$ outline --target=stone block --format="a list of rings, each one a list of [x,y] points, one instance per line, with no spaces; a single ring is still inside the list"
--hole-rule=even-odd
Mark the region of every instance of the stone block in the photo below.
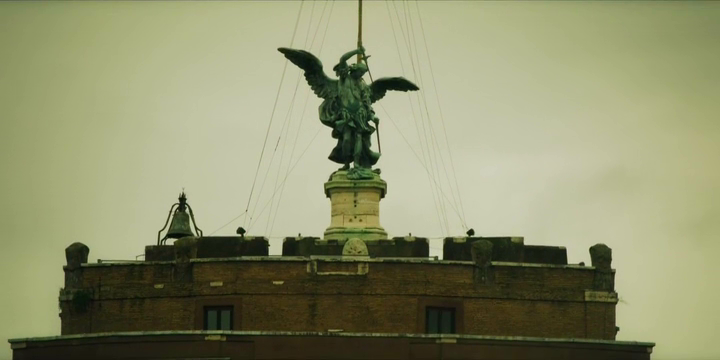
[[[217,236],[213,237],[202,237],[197,240],[197,258],[216,258],[237,257],[242,255],[242,241],[240,236]]]
[[[202,237],[198,238],[190,237],[176,240],[173,245],[150,246],[146,246],[145,261],[170,261],[196,258],[222,258],[246,256],[267,256],[269,251],[269,243],[267,239],[262,237],[218,236],[216,237]]]
[[[173,245],[150,245],[145,247],[145,261],[175,261],[175,249]]]
[[[258,236],[256,237],[246,237],[242,239],[241,244],[241,256],[269,256],[269,242],[267,238]]]
[[[520,237],[491,237],[487,238],[480,238],[489,241],[493,244],[493,261],[516,262],[523,262],[524,256],[524,240]]]
[[[173,245],[175,252],[175,262],[187,262],[191,259],[197,258],[197,249],[198,237],[185,237],[175,241]]]
[[[493,253],[493,243],[487,240],[481,239],[471,243],[471,257],[476,266],[485,267],[489,265],[492,259]]]
[[[604,269],[608,270],[611,269],[612,259],[612,250],[607,245],[599,243],[589,248],[589,250],[591,257],[592,266],[598,269]]]
[[[493,249],[494,247],[492,242],[484,239],[480,239],[471,243],[471,258],[475,265],[473,272],[473,279],[476,284],[485,284],[489,283],[490,273],[490,266],[493,255]]]
[[[474,242],[482,240],[492,243],[492,261],[519,262],[523,261],[524,252],[523,239],[519,237],[465,237],[453,238],[449,237],[444,239],[443,255],[443,259],[446,260],[472,261],[471,247]]]
[[[612,250],[606,244],[597,244],[589,248],[589,251],[591,256],[592,266],[596,269],[593,283],[593,287],[595,290],[614,291],[614,275],[612,271]]]
[[[342,255],[342,249],[345,242],[336,240],[320,240],[320,239],[313,242],[312,253],[311,255],[326,256],[338,256]]]
[[[563,265],[567,265],[567,252],[566,247],[529,245],[524,245],[524,262],[529,263],[548,264]]]
[[[407,237],[394,237],[392,246],[393,250],[386,255],[378,253],[375,257],[420,257],[418,258],[429,257],[429,242],[427,238],[419,237],[409,236]],[[381,242],[381,244],[385,244],[385,242]]]
[[[67,266],[70,269],[80,268],[81,264],[87,263],[88,259],[89,252],[89,248],[85,245],[79,242],[75,242],[66,248],[65,250]]]
[[[185,237],[175,241],[173,245],[175,257],[175,263],[173,267],[173,273],[172,278],[174,282],[183,283],[193,283],[193,263],[190,262],[191,259],[197,258],[198,241],[198,237]]]
[[[315,240],[319,238],[309,237],[286,237],[283,241],[282,256],[309,256],[311,255]]]
[[[85,245],[76,241],[65,249],[67,265],[64,271],[64,284],[66,289],[76,288],[82,286],[83,278],[83,270],[80,265],[88,262],[89,248]]]

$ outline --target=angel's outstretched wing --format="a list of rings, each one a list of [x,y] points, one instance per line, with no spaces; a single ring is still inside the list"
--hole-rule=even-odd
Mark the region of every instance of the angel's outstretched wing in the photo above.
[[[420,89],[413,83],[406,79],[402,77],[392,77],[390,78],[381,78],[374,81],[370,86],[372,93],[371,99],[373,103],[383,98],[388,90],[405,91],[403,92],[412,91],[416,91]]]
[[[280,48],[277,50],[284,54],[285,57],[304,71],[304,76],[314,92],[319,97],[325,99],[336,96],[337,80],[331,79],[325,75],[321,61],[312,54],[306,51],[287,48]]]

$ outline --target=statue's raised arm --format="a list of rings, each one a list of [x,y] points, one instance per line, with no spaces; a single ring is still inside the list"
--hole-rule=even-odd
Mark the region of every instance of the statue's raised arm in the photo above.
[[[278,50],[290,61],[297,66],[304,70],[304,76],[314,92],[319,97],[325,99],[331,98],[337,95],[337,80],[331,79],[325,75],[321,61],[312,54],[306,51],[287,48],[279,48]]]

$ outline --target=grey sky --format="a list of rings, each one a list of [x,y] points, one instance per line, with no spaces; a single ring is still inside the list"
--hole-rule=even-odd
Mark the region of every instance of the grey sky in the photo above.
[[[720,229],[720,97],[720,2],[441,2],[421,1],[419,5],[467,222],[480,235],[524,235],[526,243],[567,246],[570,262],[589,262],[588,247],[601,241],[612,247],[621,303],[617,306],[618,340],[657,341],[654,359],[720,358],[715,339],[720,318],[716,262]],[[132,259],[152,243],[178,193],[184,186],[201,228],[209,234],[244,211],[285,61],[275,48],[289,45],[300,2],[44,2],[0,4],[0,228],[5,232],[0,260],[0,338],[59,335],[57,296],[63,280],[64,248],[76,240],[90,246],[90,259]],[[268,211],[257,215],[270,199],[284,142],[286,147],[281,174],[286,170],[295,132],[300,128],[293,161],[311,144],[286,183],[271,235],[271,254],[281,253],[281,236],[320,235],[329,224],[329,202],[323,195],[322,184],[337,166],[326,159],[334,143],[315,115],[320,101],[310,94],[303,122],[299,116],[309,90],[301,78],[288,135],[282,139],[257,206],[251,235],[267,235]],[[389,188],[381,207],[381,223],[391,235],[443,236],[427,174],[413,153],[421,154],[419,109],[413,95],[391,94],[381,101],[393,121],[380,109],[383,156],[379,164]],[[400,46],[401,63],[387,12],[396,17],[394,5],[373,1],[366,4],[364,41],[374,78],[402,74],[424,86],[430,117],[443,152],[446,147],[414,2],[395,2],[401,18],[404,5],[410,5],[418,52],[420,77],[415,76],[395,17],[393,23]],[[333,3],[305,1],[293,47],[319,51],[328,71],[341,54],[356,46],[356,3],[344,1]],[[288,66],[258,182],[262,181],[290,104],[299,71]],[[448,209],[449,234],[463,234],[457,215]],[[243,216],[217,233],[228,234],[250,220]],[[432,255],[441,255],[442,240],[432,239]],[[321,41],[330,7],[333,11],[325,40]],[[11,356],[7,345],[0,350],[0,359]],[[444,191],[451,196],[440,167]]]

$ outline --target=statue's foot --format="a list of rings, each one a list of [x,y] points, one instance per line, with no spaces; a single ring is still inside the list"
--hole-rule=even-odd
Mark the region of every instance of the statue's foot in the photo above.
[[[378,168],[371,170],[376,174],[380,175],[381,173],[381,169]]]
[[[369,168],[359,166],[355,166],[348,171],[347,175],[348,179],[355,180],[359,180],[371,179],[375,178],[374,171]]]
[[[346,164],[338,170],[341,171],[345,171],[349,169],[350,169],[350,164],[348,164],[350,163]]]

